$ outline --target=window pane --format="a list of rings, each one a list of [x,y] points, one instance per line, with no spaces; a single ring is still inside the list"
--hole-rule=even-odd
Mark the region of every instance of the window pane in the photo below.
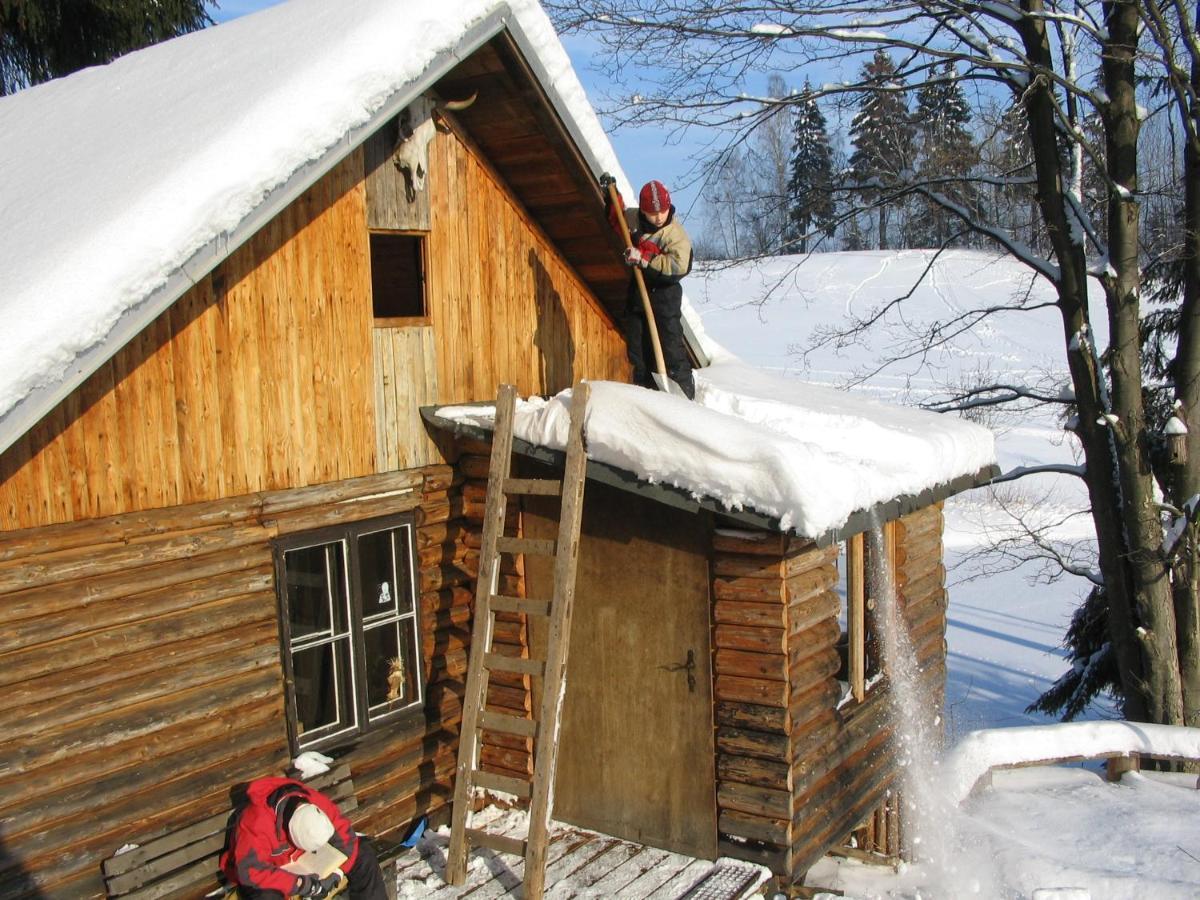
[[[292,655],[297,713],[297,731],[301,745],[354,726],[352,683],[350,676],[350,651],[348,638],[296,651]]]
[[[361,609],[364,619],[385,615],[394,615],[397,607],[397,587],[395,575],[393,537],[394,529],[363,535],[358,538],[358,553],[361,593]]]
[[[406,618],[370,628],[365,631],[368,702],[372,718],[415,703],[421,699],[417,677],[416,643],[413,618]]]
[[[287,603],[292,639],[297,640],[307,636],[327,634],[345,634],[348,629],[344,551],[343,543],[337,543],[288,551],[284,555],[287,584]]]

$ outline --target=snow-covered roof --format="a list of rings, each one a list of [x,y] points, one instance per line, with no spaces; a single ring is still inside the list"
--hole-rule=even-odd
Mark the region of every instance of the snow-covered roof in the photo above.
[[[713,346],[714,363],[696,373],[696,402],[626,384],[593,381],[585,425],[588,459],[634,476],[643,483],[668,485],[716,508],[737,512],[749,509],[771,520],[774,527],[816,540],[864,529],[871,514],[903,497],[912,509],[977,483],[995,463],[994,437],[989,430],[961,419],[879,402],[858,394],[786,378],[750,366]],[[513,433],[531,446],[565,448],[569,419],[569,389],[548,401],[536,397],[518,404]],[[435,415],[443,421],[468,423],[491,429],[493,407],[460,406],[439,408]],[[909,511],[901,504],[890,510],[890,517]],[[855,513],[865,517],[851,525]]]
[[[294,0],[249,16],[176,39],[0,100],[0,314],[5,324],[0,350],[0,452],[6,448],[184,292],[377,128],[483,43],[505,28],[515,39],[590,166],[616,174],[627,197],[631,190],[554,30],[536,0]]]

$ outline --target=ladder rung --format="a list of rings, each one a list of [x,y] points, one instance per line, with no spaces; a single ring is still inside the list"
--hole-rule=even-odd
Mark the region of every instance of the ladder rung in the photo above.
[[[523,799],[529,799],[532,794],[532,786],[530,782],[520,779],[499,775],[481,770],[476,770],[471,773],[472,782],[477,786],[507,793]]]
[[[532,615],[549,616],[551,607],[550,601],[513,597],[499,594],[490,596],[490,604],[493,612],[501,612],[518,613]]]
[[[483,710],[479,714],[478,723],[480,728],[525,737],[533,737],[536,733],[536,722],[532,719],[528,719],[510,715]]]
[[[466,834],[471,844],[500,852],[511,854],[524,857],[526,851],[526,841],[505,836],[477,829],[467,828]]]
[[[537,555],[552,556],[556,553],[556,540],[507,537],[499,537],[497,541],[497,552],[513,554],[522,553]]]
[[[562,480],[554,479],[526,478],[506,478],[503,489],[505,494],[552,496],[560,496],[562,489]]]
[[[486,653],[485,658],[485,666],[490,670],[507,672],[525,675],[534,675],[539,676],[543,674],[545,666],[544,661],[517,657],[496,653]]]

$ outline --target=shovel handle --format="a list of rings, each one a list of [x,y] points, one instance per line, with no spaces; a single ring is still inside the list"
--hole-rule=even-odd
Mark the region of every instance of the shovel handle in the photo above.
[[[665,385],[668,379],[656,322],[642,272],[640,266],[634,266],[634,275],[642,301],[644,312],[649,328],[657,371]],[[625,214],[615,183],[610,182],[607,187],[609,198],[613,208],[617,210],[621,233],[627,250],[632,247],[632,241]]]

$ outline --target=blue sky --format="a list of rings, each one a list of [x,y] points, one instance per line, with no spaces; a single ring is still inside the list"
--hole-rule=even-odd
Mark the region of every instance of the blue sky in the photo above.
[[[700,230],[701,208],[697,201],[698,189],[694,186],[687,188],[683,187],[691,162],[688,157],[699,145],[698,140],[693,139],[682,145],[670,142],[667,129],[640,128],[628,129],[608,133],[626,173],[635,187],[651,179],[662,180],[672,192],[672,199],[685,222],[692,220],[690,229],[694,234]],[[564,45],[593,105],[602,109],[604,87],[591,67],[592,48],[586,40],[579,38],[568,38]],[[212,11],[212,16],[218,24],[277,4],[284,0],[218,0],[220,8]]]

